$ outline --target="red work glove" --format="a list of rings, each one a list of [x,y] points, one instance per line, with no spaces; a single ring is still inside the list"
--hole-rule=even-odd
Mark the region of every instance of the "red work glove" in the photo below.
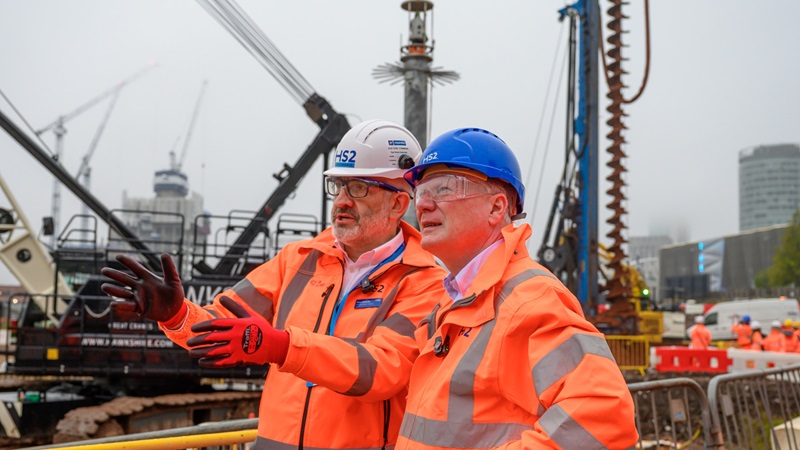
[[[201,367],[220,368],[250,364],[261,365],[269,363],[283,364],[288,350],[289,336],[287,332],[274,329],[268,321],[260,316],[251,316],[246,309],[228,297],[224,296],[220,298],[220,304],[238,318],[226,318],[214,319],[195,324],[191,329],[195,333],[206,333],[190,338],[186,343],[190,348],[189,355],[194,358],[199,358],[198,363]]]
[[[131,271],[133,275],[108,267],[101,268],[101,274],[123,285],[124,287],[109,283],[101,284],[101,290],[112,297],[116,297],[123,300],[112,302],[111,306],[115,311],[126,312],[133,312],[142,317],[159,322],[166,322],[182,313],[185,316],[187,308],[184,304],[184,293],[178,272],[169,254],[161,254],[161,260],[163,279],[151,272],[136,260],[124,255],[118,255],[115,259]]]

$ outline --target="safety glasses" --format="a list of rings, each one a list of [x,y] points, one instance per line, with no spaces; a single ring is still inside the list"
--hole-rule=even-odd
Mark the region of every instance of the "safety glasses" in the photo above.
[[[472,180],[465,176],[450,174],[437,174],[426,178],[417,184],[414,193],[415,202],[419,202],[423,198],[427,197],[431,200],[438,203],[458,200],[485,195],[498,193],[487,184]]]
[[[374,180],[368,180],[357,178],[344,179],[342,178],[329,177],[325,179],[325,189],[327,194],[336,197],[344,188],[350,198],[357,199],[367,197],[370,187],[376,187],[388,190],[394,192],[401,192],[401,190],[382,182]]]

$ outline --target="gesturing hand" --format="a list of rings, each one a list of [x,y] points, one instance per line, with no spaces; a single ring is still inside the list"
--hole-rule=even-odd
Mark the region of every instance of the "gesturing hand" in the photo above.
[[[160,322],[165,322],[171,319],[181,310],[184,300],[184,293],[177,270],[169,254],[161,254],[162,271],[164,275],[163,279],[151,272],[140,263],[133,259],[124,255],[119,255],[115,258],[133,273],[133,276],[121,271],[108,267],[101,268],[101,274],[123,285],[124,287],[109,283],[105,283],[101,286],[101,290],[110,296],[122,299],[111,303],[112,308],[118,311],[133,312],[148,319]]]
[[[268,321],[260,316],[251,316],[246,309],[228,297],[220,296],[220,304],[237,317],[214,319],[195,324],[191,329],[194,333],[205,333],[190,338],[186,343],[190,348],[189,355],[194,358],[199,358],[198,363],[201,367],[219,368],[250,364],[262,365],[268,363],[283,364],[288,350],[289,336],[287,332],[274,329]]]

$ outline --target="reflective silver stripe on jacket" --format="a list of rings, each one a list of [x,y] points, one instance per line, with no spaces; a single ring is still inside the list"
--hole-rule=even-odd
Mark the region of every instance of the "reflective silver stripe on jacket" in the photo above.
[[[251,447],[248,447],[252,450],[295,450],[300,447],[296,444],[288,444],[279,442],[261,437],[258,437]],[[395,445],[385,445],[387,446],[371,447],[362,447],[358,448],[354,447],[347,447],[347,450],[393,450]],[[303,450],[335,450],[334,448],[322,447],[314,447],[303,445]]]
[[[532,429],[530,424],[510,423],[473,423],[474,411],[474,393],[475,375],[477,368],[485,354],[489,339],[496,323],[496,317],[481,327],[480,331],[459,361],[454,371],[450,385],[447,421],[429,419],[406,412],[401,427],[400,434],[412,441],[427,445],[448,448],[492,448],[520,438],[523,432]],[[507,280],[494,299],[496,310],[518,285],[536,276],[554,277],[549,272],[536,269],[529,269]]]
[[[412,322],[402,314],[396,313],[387,318],[386,316],[393,305],[401,282],[407,275],[417,271],[413,269],[407,271],[397,282],[393,288],[383,300],[381,306],[377,308],[368,322],[365,331],[360,332],[355,339],[346,339],[344,340],[357,348],[359,373],[352,386],[342,395],[359,396],[369,392],[374,383],[375,375],[377,371],[377,362],[373,357],[361,344],[367,340],[378,326],[384,326],[403,336],[413,338],[415,328]]]
[[[433,337],[436,328],[435,323],[436,314],[440,308],[440,304],[436,304],[430,314],[421,320],[417,326],[418,328],[423,326],[427,326],[427,338],[430,339]]]
[[[587,354],[594,354],[615,361],[604,337],[582,334],[575,334],[560,344],[539,360],[532,370],[532,375],[535,387],[535,391],[538,397],[551,386],[566,375],[574,370]]]
[[[464,423],[471,422],[474,415],[474,386],[477,368],[485,355],[489,340],[496,324],[496,314],[494,319],[481,326],[479,332],[459,361],[453,373],[452,378],[455,382],[451,381],[448,405],[448,421]],[[518,285],[536,276],[549,275],[548,272],[531,269],[522,272],[507,280],[496,295],[494,301],[494,307],[497,312],[504,301]]]
[[[561,447],[565,449],[607,450],[607,448],[579,424],[573,420],[571,416],[558,405],[552,405],[540,418],[538,422],[541,427],[550,437],[554,441]],[[614,427],[612,422],[607,425]]]
[[[286,320],[295,303],[315,273],[317,261],[321,257],[322,253],[318,250],[314,249],[310,253],[300,267],[295,275],[291,280],[287,288],[281,296],[277,319],[274,322],[273,326],[277,329],[284,329]]]
[[[491,448],[499,446],[508,442],[520,439],[523,432],[532,429],[531,425],[515,423],[474,423],[470,420],[469,422],[451,422],[425,418],[406,412],[404,416],[399,435],[406,437],[413,442],[421,443],[426,445],[447,448]],[[409,448],[414,448],[412,443]]]
[[[264,317],[268,320],[272,320],[274,313],[274,306],[272,301],[255,288],[255,286],[246,277],[234,285],[232,289],[241,299],[257,313]]]

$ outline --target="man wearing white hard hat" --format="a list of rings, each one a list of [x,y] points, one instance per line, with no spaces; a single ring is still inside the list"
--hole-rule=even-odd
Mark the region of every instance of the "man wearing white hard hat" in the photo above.
[[[411,189],[402,176],[420,158],[421,150],[416,138],[404,127],[382,119],[360,123],[347,132],[336,149],[334,166],[325,172],[325,190],[332,198],[331,226],[314,238],[286,245],[274,258],[250,272],[241,282],[217,296],[212,304],[203,308],[185,299],[172,259],[162,257],[164,280],[129,258],[120,259],[138,278],[107,267],[101,273],[131,289],[105,283],[102,290],[123,300],[114,305],[121,310],[145,311],[144,316],[157,322],[171,340],[188,349],[203,367],[226,367],[245,364],[271,365],[264,384],[259,413],[258,437],[252,449],[373,449],[394,447],[405,407],[410,369],[418,353],[414,337],[415,326],[431,310],[443,291],[444,270],[437,266],[432,256],[421,248],[419,232],[401,219],[411,203]]]
[[[780,321],[775,320],[771,322],[770,327],[771,328],[769,334],[762,340],[762,347],[764,351],[778,352],[782,353],[786,351],[785,340]]]
[[[751,339],[751,344],[749,348],[750,350],[761,351],[763,350],[762,345],[763,339],[763,335],[761,329],[761,325],[759,321],[753,320],[751,323],[752,332]]]
[[[699,315],[695,317],[695,322],[696,326],[693,329],[690,336],[691,339],[690,348],[697,349],[708,349],[711,341],[711,333],[705,325],[704,315]]]

